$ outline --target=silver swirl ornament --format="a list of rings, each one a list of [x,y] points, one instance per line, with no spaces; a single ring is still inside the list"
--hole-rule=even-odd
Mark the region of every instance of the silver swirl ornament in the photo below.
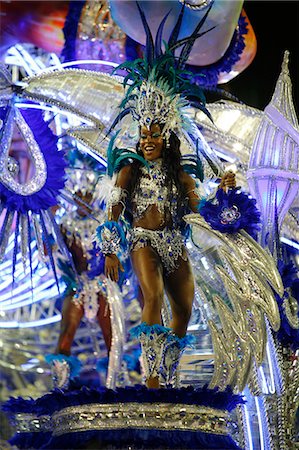
[[[31,195],[41,190],[41,189],[45,184],[47,176],[47,170],[45,160],[38,144],[36,141],[32,132],[19,110],[14,106],[9,106],[1,135],[0,166],[0,182],[7,187],[10,191],[23,196]],[[9,154],[14,128],[15,124],[16,125],[27,145],[28,154],[34,167],[34,174],[30,180],[23,184],[15,179],[15,165],[12,165],[12,160]]]
[[[184,217],[185,221],[213,239],[216,244],[220,258],[224,263],[224,267],[216,265],[216,271],[220,277],[229,300],[230,306],[218,295],[212,296],[219,320],[208,320],[212,338],[215,356],[214,373],[209,386],[224,389],[229,385],[241,392],[251,379],[255,367],[261,365],[264,359],[267,340],[266,316],[275,332],[280,328],[280,316],[274,293],[283,293],[283,286],[282,281],[272,256],[243,230],[233,234],[222,233],[211,228],[209,224],[198,214],[191,214]]]
[[[59,151],[57,144],[58,139],[45,121],[43,114],[39,109],[35,109],[33,104],[27,101],[25,105],[22,98],[22,106],[17,104],[23,96],[22,88],[12,83],[11,76],[6,68],[0,65],[0,117],[1,121],[0,136],[0,209],[4,211],[3,220],[0,231],[0,262],[5,256],[10,235],[14,233],[12,257],[12,277],[14,285],[19,249],[21,253],[21,259],[25,271],[29,261],[31,277],[33,273],[31,246],[31,227],[32,223],[36,236],[37,246],[42,259],[45,259],[44,252],[45,245],[47,253],[58,289],[59,285],[52,252],[51,236],[52,232],[52,224],[46,224],[44,213],[50,208],[58,203],[58,198],[65,184],[65,169],[66,163],[63,152]],[[13,137],[16,130],[20,133],[22,142],[25,147],[32,175],[28,171],[21,172],[18,162],[10,154],[13,149]]]

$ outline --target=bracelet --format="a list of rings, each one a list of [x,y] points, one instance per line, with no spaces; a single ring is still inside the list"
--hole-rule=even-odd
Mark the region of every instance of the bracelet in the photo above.
[[[126,251],[128,246],[124,229],[118,222],[112,221],[106,221],[96,229],[96,235],[99,246],[101,251],[103,255],[112,254],[118,255]]]

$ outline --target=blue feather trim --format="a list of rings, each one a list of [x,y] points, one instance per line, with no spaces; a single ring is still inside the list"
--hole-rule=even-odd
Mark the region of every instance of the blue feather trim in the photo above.
[[[65,41],[64,46],[61,53],[61,59],[63,62],[76,61],[76,48],[77,30],[82,10],[86,2],[85,0],[77,0],[75,1],[69,1],[69,8],[67,16],[64,23],[63,32]]]
[[[96,364],[96,370],[99,372],[106,372],[108,367],[109,362],[109,358],[108,357],[104,357],[99,359]]]
[[[79,374],[82,367],[82,363],[81,362],[78,358],[71,355],[69,356],[62,354],[48,354],[46,355],[45,356],[45,361],[49,364],[56,360],[61,361],[67,361],[70,367],[70,378],[74,378],[75,377]]]
[[[17,433],[10,439],[8,441],[10,445],[15,446],[20,449],[37,449],[48,448],[46,446],[51,442],[52,436],[52,432],[35,432],[29,433],[21,432]]]
[[[200,202],[199,207],[199,212],[210,225],[214,229],[224,233],[235,233],[244,228],[244,230],[255,239],[256,239],[261,224],[260,213],[256,206],[256,200],[251,197],[247,194],[236,189],[231,189],[226,193],[223,189],[218,189],[215,198],[204,203]]]
[[[281,342],[283,346],[291,348],[294,352],[299,349],[299,329],[292,328],[289,322],[283,305],[285,299],[289,298],[289,293],[285,290],[283,297],[280,297],[278,294],[274,293],[278,306],[280,315],[281,323],[280,328],[277,333],[277,339]],[[280,259],[278,262],[278,269],[281,276],[283,282],[284,288],[289,290],[293,298],[297,301],[297,305],[299,306],[299,279],[297,275],[297,270],[292,262],[286,263]],[[299,313],[297,313],[297,317],[299,318]]]
[[[115,231],[117,232],[120,239],[120,244],[122,252],[126,252],[128,247],[128,243],[126,237],[124,226],[119,220],[119,222],[113,221],[105,221],[104,223],[97,227],[96,232],[97,239],[100,244],[102,241],[102,231],[106,228],[112,232]]]
[[[15,414],[22,413],[41,415],[50,415],[67,407],[98,403],[107,404],[131,402],[146,403],[193,404],[205,406],[230,412],[238,405],[246,402],[242,396],[234,394],[230,387],[223,391],[219,391],[205,387],[198,389],[191,387],[176,389],[148,389],[144,386],[136,386],[134,387],[118,388],[114,391],[106,388],[91,389],[86,387],[76,390],[62,391],[57,389],[37,399],[11,398],[2,405],[2,410],[8,414],[12,421]],[[21,448],[39,448],[50,449],[57,448],[76,449],[94,439],[98,439],[110,445],[123,445],[135,443],[140,448],[157,448],[157,443],[165,449],[170,441],[172,448],[202,448],[239,449],[230,436],[197,432],[149,430],[108,430],[66,434],[59,437],[52,437],[47,433],[17,433],[8,442]]]
[[[191,386],[185,387],[178,389],[149,389],[145,386],[141,385],[137,385],[133,387],[117,388],[113,390],[102,387],[96,389],[92,389],[84,386],[77,390],[67,390],[63,391],[56,389],[37,399],[24,399],[21,397],[15,398],[11,397],[2,406],[2,410],[10,414],[13,414],[25,412],[40,415],[53,413],[67,407],[88,404],[101,403],[105,404],[114,403],[132,402],[143,403],[170,403],[195,404],[223,410],[232,411],[237,405],[245,403],[245,399],[240,395],[234,394],[230,387],[223,391],[218,391],[217,388],[211,390],[206,386],[196,389]]]
[[[126,362],[127,368],[130,371],[135,371],[139,373],[140,373],[141,369],[140,364],[140,360],[139,360],[141,353],[141,348],[139,347],[137,348],[132,350],[131,349],[129,354],[124,354],[123,356],[123,360]]]
[[[92,448],[127,448],[150,449],[155,449],[159,448],[168,449],[201,449],[242,450],[233,440],[230,436],[200,432],[184,431],[176,431],[178,430],[169,431],[150,429],[119,429],[115,430],[94,431],[64,434],[65,435],[53,438],[42,447],[44,449],[59,449]]]
[[[192,347],[195,342],[196,342],[196,338],[192,335],[185,335],[185,336],[181,338],[174,334],[169,334],[167,337],[167,341],[171,342],[175,341],[177,345],[180,349],[183,349],[187,347],[187,346]]]
[[[159,335],[164,333],[168,333],[170,330],[170,328],[167,328],[159,324],[149,325],[144,322],[130,329],[129,334],[131,338],[138,338],[142,335],[140,334],[145,334],[148,336],[153,333]]]

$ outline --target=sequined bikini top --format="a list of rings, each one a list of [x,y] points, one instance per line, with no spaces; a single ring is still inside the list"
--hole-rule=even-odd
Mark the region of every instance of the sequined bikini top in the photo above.
[[[94,235],[99,222],[91,218],[87,217],[81,218],[76,211],[71,211],[73,212],[67,214],[62,218],[61,223],[66,232],[66,238],[70,246],[74,242],[82,248],[85,258],[88,254],[88,250],[90,250],[92,246],[92,238]]]
[[[173,220],[174,220],[177,214],[177,202],[178,194],[176,186],[173,186],[172,195],[169,197],[169,189],[166,185],[166,176],[162,164],[162,159],[155,160],[157,161],[150,162],[149,171],[146,166],[141,168],[141,175],[137,186],[131,198],[131,205],[134,219],[139,219],[143,217],[148,207],[149,207],[155,204],[160,214],[164,215],[167,209],[170,213]]]

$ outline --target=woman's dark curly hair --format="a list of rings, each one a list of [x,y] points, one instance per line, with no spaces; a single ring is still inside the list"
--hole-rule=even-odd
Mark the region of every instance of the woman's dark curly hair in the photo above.
[[[180,174],[182,170],[181,162],[180,141],[175,133],[171,132],[169,142],[169,146],[170,147],[166,146],[166,141],[164,140],[162,150],[163,170],[166,176],[166,186],[169,188],[168,191],[171,196],[173,186],[176,186],[178,193],[178,202],[179,208],[183,206],[186,195],[184,192],[183,187],[180,181]],[[138,161],[135,160],[132,164],[132,176],[129,188],[129,192],[133,193],[137,187],[139,179],[141,175],[141,170],[142,164]],[[137,154],[143,156],[143,154],[138,143],[136,147]]]

